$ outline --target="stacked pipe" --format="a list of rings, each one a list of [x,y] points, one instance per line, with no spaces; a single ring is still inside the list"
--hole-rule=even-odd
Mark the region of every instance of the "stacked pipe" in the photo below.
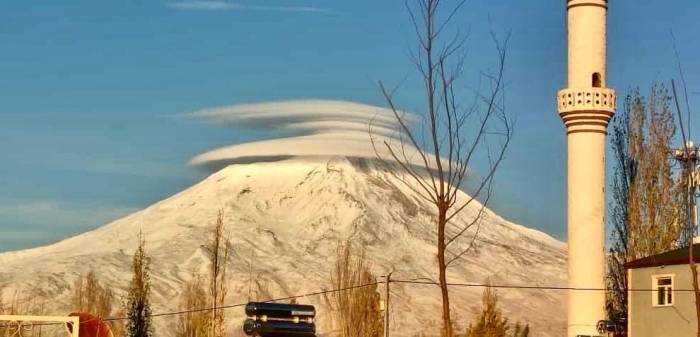
[[[314,318],[316,313],[314,306],[309,305],[255,302],[251,302],[246,305],[245,310],[247,318],[243,325],[243,329],[246,334],[250,336],[269,337],[315,337],[315,327]]]

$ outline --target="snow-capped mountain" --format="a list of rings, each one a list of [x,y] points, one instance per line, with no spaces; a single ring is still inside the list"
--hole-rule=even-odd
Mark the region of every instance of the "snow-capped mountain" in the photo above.
[[[435,239],[432,206],[417,197],[391,174],[377,168],[368,160],[334,157],[321,160],[289,159],[277,162],[230,165],[187,189],[154,205],[94,230],[48,246],[0,254],[0,286],[4,286],[6,300],[19,288],[24,296],[35,294],[44,299],[46,313],[67,314],[71,288],[76,277],[93,270],[101,281],[111,286],[121,296],[131,277],[130,266],[139,231],[145,235],[147,250],[152,259],[153,312],[177,311],[181,286],[196,272],[206,275],[208,261],[201,245],[207,241],[218,212],[222,208],[234,250],[228,273],[230,281],[227,303],[245,303],[249,298],[262,300],[308,293],[330,288],[328,280],[339,242],[348,239],[365,246],[376,276],[394,271],[392,278],[406,280],[435,278]],[[488,210],[479,232],[475,250],[449,269],[449,281],[455,283],[490,283],[498,285],[527,285],[564,286],[566,281],[566,245],[548,235],[510,222]],[[421,332],[437,334],[439,330],[440,300],[437,285],[391,283],[391,331],[394,336],[412,336]],[[565,291],[514,289],[499,289],[498,293],[505,310],[510,318],[531,324],[532,336],[559,336],[565,333]],[[452,287],[451,297],[457,328],[463,329],[481,305],[482,287]],[[321,296],[299,298],[297,302],[317,305],[319,333],[327,336],[333,329]],[[156,336],[172,336],[177,317],[155,317]],[[242,308],[227,309],[227,319],[231,333],[239,334],[244,315]],[[469,222],[479,210],[475,202],[453,221],[457,225]],[[458,245],[468,245],[469,236]]]

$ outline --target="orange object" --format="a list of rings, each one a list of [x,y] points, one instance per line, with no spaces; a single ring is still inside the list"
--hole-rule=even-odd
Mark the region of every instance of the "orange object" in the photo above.
[[[68,315],[71,316],[75,316],[79,317],[79,337],[113,337],[113,334],[108,324],[101,319],[89,313],[79,312],[73,312]],[[72,333],[72,323],[67,323],[67,327],[68,331]]]

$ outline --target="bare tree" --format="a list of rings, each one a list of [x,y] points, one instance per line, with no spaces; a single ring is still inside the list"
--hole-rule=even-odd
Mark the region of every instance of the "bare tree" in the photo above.
[[[208,328],[210,327],[209,318],[209,314],[205,311],[199,311],[206,307],[209,302],[205,288],[202,279],[199,275],[194,275],[192,279],[186,283],[180,298],[180,309],[185,312],[179,319],[176,333],[176,337],[207,337]]]
[[[13,315],[26,314],[28,307],[25,303],[27,299],[20,301],[19,296],[19,291],[15,290],[14,298],[8,303],[4,303],[2,293],[4,289],[0,287],[0,314]],[[33,329],[29,331],[28,327],[22,326],[21,322],[2,321],[0,324],[0,337],[11,337],[19,335],[33,335]]]
[[[74,310],[92,314],[101,319],[109,317],[111,314],[114,296],[111,290],[101,284],[92,270],[86,276],[82,276],[75,280],[73,295],[71,301]]]
[[[481,311],[475,320],[467,327],[466,337],[529,337],[530,329],[528,324],[523,325],[517,321],[514,325],[509,323],[509,319],[503,313],[498,304],[498,294],[492,287],[486,287],[482,296],[482,307]]]
[[[378,291],[376,278],[372,273],[366,258],[366,252],[364,248],[353,249],[353,245],[348,241],[344,244],[339,246],[335,264],[330,276],[330,289],[346,289],[348,290],[335,292],[330,295],[326,295],[325,299],[332,311],[335,321],[339,326],[341,337],[382,337],[384,332],[383,319],[380,309],[380,295]]]
[[[210,257],[210,276],[209,297],[211,309],[209,322],[211,330],[211,337],[223,337],[225,334],[225,318],[223,308],[225,298],[227,294],[226,275],[227,267],[229,258],[230,242],[227,235],[223,219],[224,215],[222,209],[218,213],[215,225],[212,229],[210,240],[205,247]]]
[[[612,201],[608,211],[608,222],[611,228],[611,247],[608,255],[606,285],[607,283],[606,308],[608,318],[615,321],[622,322],[627,318],[627,273],[624,266],[628,259],[628,243],[629,217],[628,210],[630,186],[634,169],[632,160],[629,155],[629,131],[629,110],[631,95],[628,95],[625,102],[625,109],[620,113],[616,114],[613,119],[610,138],[614,162],[614,171],[611,185]]]
[[[0,315],[40,315],[45,314],[44,309],[44,300],[35,292],[16,288],[13,295],[8,302],[4,302],[3,297],[3,287],[0,285]],[[27,337],[42,336],[42,331],[43,325],[39,324],[26,323],[19,321],[0,321],[0,337],[7,337],[22,336]]]
[[[126,326],[125,321],[120,319],[115,319],[117,320],[112,320],[107,322],[110,327],[111,331],[112,331],[113,337],[126,337]],[[114,315],[114,317],[121,318],[126,316],[126,312],[124,307],[120,307]]]
[[[370,137],[376,155],[394,175],[419,197],[435,206],[436,216],[435,220],[437,255],[437,268],[442,299],[443,336],[453,337],[446,270],[453,263],[465,255],[473,245],[486,205],[489,199],[494,175],[503,158],[512,136],[512,122],[506,114],[503,98],[504,94],[504,68],[508,38],[502,43],[491,33],[496,49],[496,72],[482,75],[486,83],[486,90],[476,89],[473,97],[466,102],[457,84],[465,70],[465,38],[458,29],[450,28],[452,22],[465,1],[455,1],[451,7],[445,4],[446,0],[412,0],[406,5],[417,36],[418,46],[412,57],[424,87],[426,110],[422,123],[415,128],[408,117],[400,111],[394,98],[394,91],[389,89],[380,81],[379,86],[400,127],[398,131],[398,141],[380,140],[374,135],[370,125]],[[477,198],[481,199],[478,213],[469,223],[455,223],[451,221],[470,204],[479,204]],[[459,192],[469,177],[474,188],[469,197]],[[486,162],[482,177],[472,174],[475,164]],[[460,238],[470,238],[461,247],[457,244]],[[453,36],[446,35],[455,32]]]

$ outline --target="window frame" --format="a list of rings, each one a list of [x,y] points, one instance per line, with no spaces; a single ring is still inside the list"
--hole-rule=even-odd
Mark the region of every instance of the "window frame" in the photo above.
[[[652,289],[651,293],[652,297],[651,298],[653,307],[671,307],[675,305],[676,296],[675,295],[675,274],[661,274],[657,275],[652,275]],[[670,287],[671,297],[671,303],[659,304],[658,301],[659,287],[658,282],[661,279],[670,279],[671,281]]]

